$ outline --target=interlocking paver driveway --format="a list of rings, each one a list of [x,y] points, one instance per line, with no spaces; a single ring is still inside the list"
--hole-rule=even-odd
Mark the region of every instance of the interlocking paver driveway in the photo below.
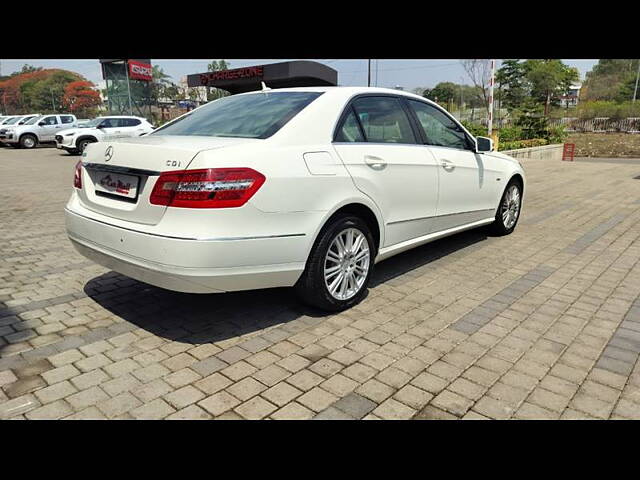
[[[368,299],[349,311],[330,316],[300,305],[288,289],[201,296],[174,293],[137,282],[96,265],[75,253],[64,234],[63,207],[68,197],[76,159],[49,148],[26,151],[0,147],[0,418],[298,418],[448,419],[453,418],[640,418],[640,240],[640,168],[640,160],[524,161],[529,180],[523,217],[513,236],[492,238],[473,230],[408,252],[377,266]]]

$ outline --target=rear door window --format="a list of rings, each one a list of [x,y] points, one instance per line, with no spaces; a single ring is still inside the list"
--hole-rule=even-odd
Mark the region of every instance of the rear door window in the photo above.
[[[58,124],[58,120],[56,116],[48,116],[41,119],[41,122],[45,122],[43,123],[48,126],[51,125],[56,125]]]
[[[381,96],[382,97],[364,97],[356,99],[352,104],[362,127],[367,142],[384,143],[411,144],[416,144],[417,142],[408,117],[400,102],[397,98]]]

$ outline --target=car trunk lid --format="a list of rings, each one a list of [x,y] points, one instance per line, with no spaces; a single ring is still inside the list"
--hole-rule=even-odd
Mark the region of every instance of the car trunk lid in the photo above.
[[[130,139],[120,139],[115,142],[101,142],[89,145],[83,157],[82,189],[77,191],[81,202],[88,209],[107,216],[136,223],[155,225],[160,221],[166,210],[166,206],[152,205],[148,199],[161,172],[185,170],[200,151],[218,149],[241,143],[255,141],[254,139],[215,137],[167,136],[157,135]]]

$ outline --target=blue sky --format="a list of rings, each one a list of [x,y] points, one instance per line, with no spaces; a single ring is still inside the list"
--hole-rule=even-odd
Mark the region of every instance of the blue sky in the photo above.
[[[458,83],[470,83],[458,59],[449,60],[372,60],[372,84],[382,87],[403,86],[407,91],[417,87],[432,87],[443,80]],[[48,59],[44,60],[0,60],[2,74],[7,74],[21,69],[24,63],[45,68],[60,68],[78,72],[92,82],[98,82],[102,80],[98,59],[76,60],[61,59],[57,60]],[[338,80],[340,84],[350,86],[367,85],[367,60],[314,59],[330,66],[338,71]],[[184,75],[206,71],[209,60],[174,60],[152,59],[152,64],[158,65],[177,82]],[[290,60],[288,59],[226,59],[232,68]],[[581,78],[596,64],[598,60],[569,60],[562,60],[567,64],[578,68]],[[377,83],[376,80],[376,62],[377,64]]]

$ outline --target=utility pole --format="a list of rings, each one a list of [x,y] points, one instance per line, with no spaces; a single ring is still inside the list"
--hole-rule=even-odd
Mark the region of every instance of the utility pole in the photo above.
[[[633,98],[633,102],[635,103],[637,96],[638,86],[640,78],[640,58],[638,61],[638,68],[635,85]]]
[[[495,58],[491,62],[491,73],[489,85],[489,89],[488,122],[488,136],[491,137],[492,135],[493,113],[493,99],[495,76]]]
[[[55,108],[53,92],[51,87],[50,86],[50,90],[52,105],[52,109],[54,113],[56,112]]]
[[[375,64],[375,85],[377,88],[378,84],[378,67],[379,61],[380,60],[376,59]]]
[[[368,87],[372,86],[371,85],[371,59],[368,59]]]
[[[463,111],[464,113],[463,106],[463,84],[464,80],[463,77],[460,77],[461,81],[460,88],[460,116],[459,120],[462,121],[463,121]]]

